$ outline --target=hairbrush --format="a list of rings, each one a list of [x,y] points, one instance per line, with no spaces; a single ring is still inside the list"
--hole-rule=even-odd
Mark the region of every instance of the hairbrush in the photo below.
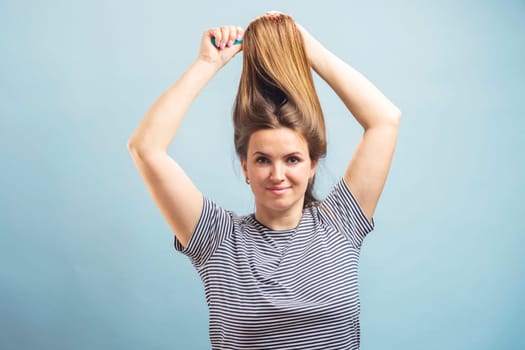
[[[241,44],[243,43],[243,40],[242,39],[238,39],[233,42],[234,45]],[[215,46],[216,46],[215,37],[212,37],[211,40],[212,44]]]

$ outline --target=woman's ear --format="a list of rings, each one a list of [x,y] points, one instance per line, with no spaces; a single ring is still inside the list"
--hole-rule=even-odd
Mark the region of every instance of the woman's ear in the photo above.
[[[310,178],[313,178],[314,174],[315,175],[318,162],[318,160],[314,160],[316,161],[311,161],[311,169]]]
[[[247,163],[245,158],[241,158],[240,161],[242,170],[244,174],[244,176],[247,180],[248,177],[247,170]]]

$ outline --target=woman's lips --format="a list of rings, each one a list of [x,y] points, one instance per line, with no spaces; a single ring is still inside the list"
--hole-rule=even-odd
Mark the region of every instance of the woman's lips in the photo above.
[[[280,195],[284,194],[289,187],[271,187],[267,189],[272,193],[276,195]]]

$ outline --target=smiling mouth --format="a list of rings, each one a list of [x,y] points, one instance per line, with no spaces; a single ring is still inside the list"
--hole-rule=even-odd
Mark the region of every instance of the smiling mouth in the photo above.
[[[276,195],[281,195],[285,193],[290,187],[285,187],[283,188],[267,188],[269,189],[267,190]]]

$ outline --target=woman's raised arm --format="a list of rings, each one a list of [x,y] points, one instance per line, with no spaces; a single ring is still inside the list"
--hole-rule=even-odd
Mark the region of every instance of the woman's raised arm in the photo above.
[[[154,200],[179,241],[183,246],[187,245],[202,210],[202,195],[182,169],[167,153],[168,147],[174,138],[183,119],[192,102],[215,74],[236,54],[241,50],[241,45],[232,45],[234,40],[242,37],[242,29],[234,26],[224,26],[206,31],[202,37],[199,55],[194,62],[172,86],[167,89],[150,108],[128,142],[128,149],[139,172]],[[211,38],[215,38],[216,47],[211,44]]]
[[[364,134],[352,156],[344,176],[344,180],[359,202],[369,220],[372,218],[387,177],[390,168],[397,139],[401,111],[387,98],[365,77],[329,51],[315,39],[302,27],[298,25],[305,41],[308,56],[313,69],[329,84],[363,128]]]

